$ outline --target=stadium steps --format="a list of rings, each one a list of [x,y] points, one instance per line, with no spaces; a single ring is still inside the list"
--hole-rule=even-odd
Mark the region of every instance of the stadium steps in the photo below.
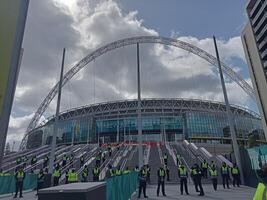
[[[150,178],[151,184],[157,184],[158,180],[157,173],[158,170],[161,165],[160,155],[159,154],[158,147],[154,145],[152,145],[150,150],[149,165],[151,169]]]

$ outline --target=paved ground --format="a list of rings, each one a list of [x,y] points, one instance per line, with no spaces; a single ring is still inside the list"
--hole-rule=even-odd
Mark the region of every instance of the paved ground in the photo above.
[[[240,188],[232,188],[228,190],[229,189],[223,189],[221,185],[219,185],[218,190],[217,192],[214,192],[211,185],[203,185],[204,191],[205,191],[205,195],[204,197],[200,197],[199,198],[198,193],[195,192],[193,185],[189,185],[189,191],[190,195],[184,195],[182,196],[178,190],[179,185],[166,185],[166,191],[167,197],[163,197],[160,193],[159,197],[156,196],[156,185],[149,185],[147,189],[147,195],[149,196],[148,200],[163,200],[161,199],[168,200],[215,200],[252,200],[255,190],[256,189],[244,186]],[[25,197],[20,200],[26,199],[24,200],[35,200],[39,199],[35,196],[35,192],[28,192],[23,195]],[[9,200],[13,199],[13,196],[1,197],[0,195],[0,200]],[[133,200],[137,199],[135,194],[132,199]]]
[[[208,200],[252,200],[256,188],[252,188],[244,186],[240,188],[223,189],[221,185],[219,185],[219,187],[217,191],[216,192],[212,189],[212,185],[204,185],[203,188],[205,193],[205,197],[200,197],[199,198],[198,193],[195,192],[193,185],[189,185],[189,191],[190,195],[180,195],[180,189],[178,192],[178,189],[179,185],[166,185],[166,197],[162,197],[161,193],[159,197],[157,197],[156,192],[157,186],[155,185],[149,185],[147,189],[147,194],[149,198],[147,199],[152,200],[159,200],[163,199],[168,200],[201,200],[199,199]],[[131,199],[133,200],[137,199],[136,195]],[[144,199],[143,197],[142,195],[142,199]]]

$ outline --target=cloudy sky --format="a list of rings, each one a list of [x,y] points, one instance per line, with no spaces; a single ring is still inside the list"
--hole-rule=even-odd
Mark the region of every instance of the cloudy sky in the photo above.
[[[8,133],[8,142],[21,140],[28,124],[34,113],[42,101],[59,78],[59,74],[62,52],[62,48],[67,47],[65,72],[71,68],[74,64],[99,47],[110,42],[127,37],[149,35],[170,37],[191,43],[205,50],[214,55],[214,47],[211,37],[216,34],[222,60],[230,66],[250,83],[248,72],[241,41],[240,34],[247,20],[245,12],[246,0],[226,0],[222,1],[206,0],[199,1],[195,0],[102,0],[32,0],[30,4],[23,44],[24,53],[16,91]],[[214,71],[214,67],[205,61],[192,54],[176,48],[149,44],[142,44],[140,48],[141,70],[142,97],[169,97],[202,99],[219,101],[223,100],[220,83],[218,76]],[[107,101],[136,98],[136,46],[130,46],[112,51],[96,59],[77,74],[73,78],[62,90],[62,104],[61,111],[78,106]],[[230,103],[247,107],[257,111],[256,105],[242,90],[239,86],[230,80],[226,80]],[[53,115],[55,111],[55,101],[52,101],[43,118]]]

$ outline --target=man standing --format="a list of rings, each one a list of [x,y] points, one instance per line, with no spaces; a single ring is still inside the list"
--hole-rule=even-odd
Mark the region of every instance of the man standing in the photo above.
[[[78,182],[78,175],[75,171],[75,169],[72,169],[70,173],[69,171],[68,178],[68,183],[74,183]]]
[[[235,187],[237,184],[237,187],[240,187],[240,172],[238,167],[235,162],[234,165],[232,169],[231,170],[232,175],[233,179],[233,186]]]
[[[53,185],[56,186],[59,184],[59,179],[61,176],[61,172],[58,165],[57,167],[56,165],[56,167],[53,174]]]
[[[108,166],[108,170],[106,176],[108,178],[115,176],[114,175],[114,173],[111,165]]]
[[[167,165],[166,164],[165,169],[167,177],[167,181],[170,181],[170,176],[169,175],[170,171]]]
[[[87,165],[85,165],[82,172],[82,182],[87,182],[88,180],[88,169]]]
[[[192,169],[191,173],[191,177],[192,176],[196,191],[196,192],[200,192],[199,196],[204,196],[204,191],[202,187],[201,179],[203,175],[201,170],[197,164],[195,164]]]
[[[48,155],[46,155],[44,159],[43,168],[47,167],[49,159]]]
[[[164,161],[164,163],[167,167],[168,161],[168,155],[165,153],[163,157]]]
[[[163,166],[161,166],[158,171],[157,173],[158,177],[158,183],[157,192],[157,196],[159,196],[160,187],[161,185],[162,191],[163,196],[166,196],[165,191],[165,182],[166,172]]]
[[[98,166],[95,166],[93,169],[93,181],[99,181],[99,180],[100,168],[99,170]]]
[[[205,159],[201,164],[201,166],[203,174],[204,177],[207,178],[208,164]]]
[[[84,156],[81,156],[80,159],[80,166],[81,168],[84,164]]]
[[[23,198],[22,193],[23,187],[23,183],[25,176],[25,174],[22,167],[20,167],[18,171],[15,173],[16,185],[16,192],[14,198],[17,198],[18,192],[20,193],[19,197],[22,198]]]
[[[224,161],[223,164],[221,168],[221,173],[223,181],[223,186],[225,190],[225,184],[229,190],[230,189],[229,184],[229,169]]]
[[[187,181],[188,175],[187,170],[184,165],[180,165],[180,167],[178,169],[178,176],[180,179],[180,191],[182,196],[183,194],[183,188],[185,188],[185,191],[187,195],[189,195],[188,190]]]
[[[39,190],[42,189],[44,182],[44,177],[45,179],[43,169],[41,169],[38,174],[37,179],[37,194]]]
[[[178,167],[180,164],[180,154],[177,153],[176,156],[176,161]]]
[[[210,173],[210,174],[214,190],[216,191],[217,190],[217,186],[218,180],[217,181],[218,173],[214,165],[212,168],[211,166]]]
[[[142,197],[141,196],[142,190],[143,192],[144,198],[148,198],[148,196],[146,194],[146,189],[147,173],[147,168],[146,170],[145,166],[143,166],[140,171],[139,174],[139,178],[138,176],[139,182],[139,193],[138,198]]]

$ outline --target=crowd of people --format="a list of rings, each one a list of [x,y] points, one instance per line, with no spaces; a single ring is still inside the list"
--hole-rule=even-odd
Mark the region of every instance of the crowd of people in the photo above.
[[[195,164],[189,169],[183,163],[179,154],[176,155],[176,160],[178,168],[177,171],[180,183],[180,195],[186,194],[189,195],[188,186],[188,178],[191,177],[195,187],[195,191],[199,193],[199,197],[205,195],[202,185],[202,179],[210,178],[212,182],[213,188],[216,192],[217,189],[219,172],[218,169],[220,169],[220,173],[222,178],[223,188],[230,188],[229,183],[231,175],[234,182],[232,182],[234,187],[240,187],[241,182],[240,179],[240,172],[236,164],[232,167],[227,166],[225,162],[218,168],[214,162],[209,163],[204,160],[201,165]],[[64,154],[62,157],[60,162],[56,162],[52,175],[52,181],[54,186],[58,186],[60,182],[64,182],[66,184],[78,182],[99,181],[102,168],[101,164],[105,162],[107,156],[112,157],[112,150],[111,146],[107,146],[107,151],[102,152],[100,149],[95,157],[95,164],[89,168],[85,161],[86,159],[83,154],[79,158],[80,160],[78,169],[81,169],[80,173],[73,167],[74,155],[72,154]],[[141,169],[137,166],[133,169],[126,167],[122,170],[121,166],[113,167],[109,164],[106,173],[106,178],[117,176],[130,173],[132,171],[138,172],[139,176],[139,190],[138,197],[140,198],[142,192],[145,198],[147,198],[146,191],[147,183],[150,183],[151,169],[149,165],[144,165]],[[162,196],[166,196],[165,187],[165,182],[170,180],[170,171],[168,165],[168,154],[163,154],[162,165],[157,169],[158,184],[156,193],[158,197],[161,189]],[[19,192],[19,197],[22,197],[23,182],[25,178],[25,169],[28,160],[27,156],[20,157],[15,161],[19,167],[16,170],[14,175],[16,180],[16,189],[15,196],[16,198]],[[43,159],[43,168],[38,171],[37,176],[37,191],[42,188],[48,173],[48,167],[49,158],[47,154]],[[35,166],[37,162],[37,157],[33,156],[29,162],[31,166]],[[4,173],[0,168],[0,176],[9,176],[12,174]],[[92,179],[89,179],[90,169],[92,174]],[[57,159],[55,156],[55,162]]]
[[[227,188],[230,189],[229,183],[232,175],[233,182],[232,180],[233,187],[240,187],[241,183],[240,176],[240,171],[236,164],[231,167],[227,166],[225,162],[218,168],[212,160],[210,164],[205,160],[200,164],[202,165],[195,164],[189,169],[185,166],[181,160],[181,156],[178,154],[176,154],[176,160],[178,168],[178,175],[180,183],[180,193],[181,195],[185,194],[189,195],[188,184],[188,179],[190,175],[194,184],[196,193],[199,193],[199,196],[205,196],[204,190],[202,186],[202,179],[206,179],[210,178],[211,179],[214,191],[218,190],[217,189],[218,183],[218,178],[219,174],[218,169],[220,169],[220,173],[222,178],[222,182],[223,188]],[[157,190],[156,192],[158,197],[160,193],[160,187],[163,196],[166,196],[165,187],[165,182],[170,180],[169,177],[168,159],[168,155],[164,153],[163,160],[162,164],[159,168],[157,172],[158,182]],[[139,187],[138,198],[140,198],[142,193],[143,193],[144,198],[149,198],[146,194],[146,187],[150,180],[150,168],[148,165],[144,165],[139,172]]]

